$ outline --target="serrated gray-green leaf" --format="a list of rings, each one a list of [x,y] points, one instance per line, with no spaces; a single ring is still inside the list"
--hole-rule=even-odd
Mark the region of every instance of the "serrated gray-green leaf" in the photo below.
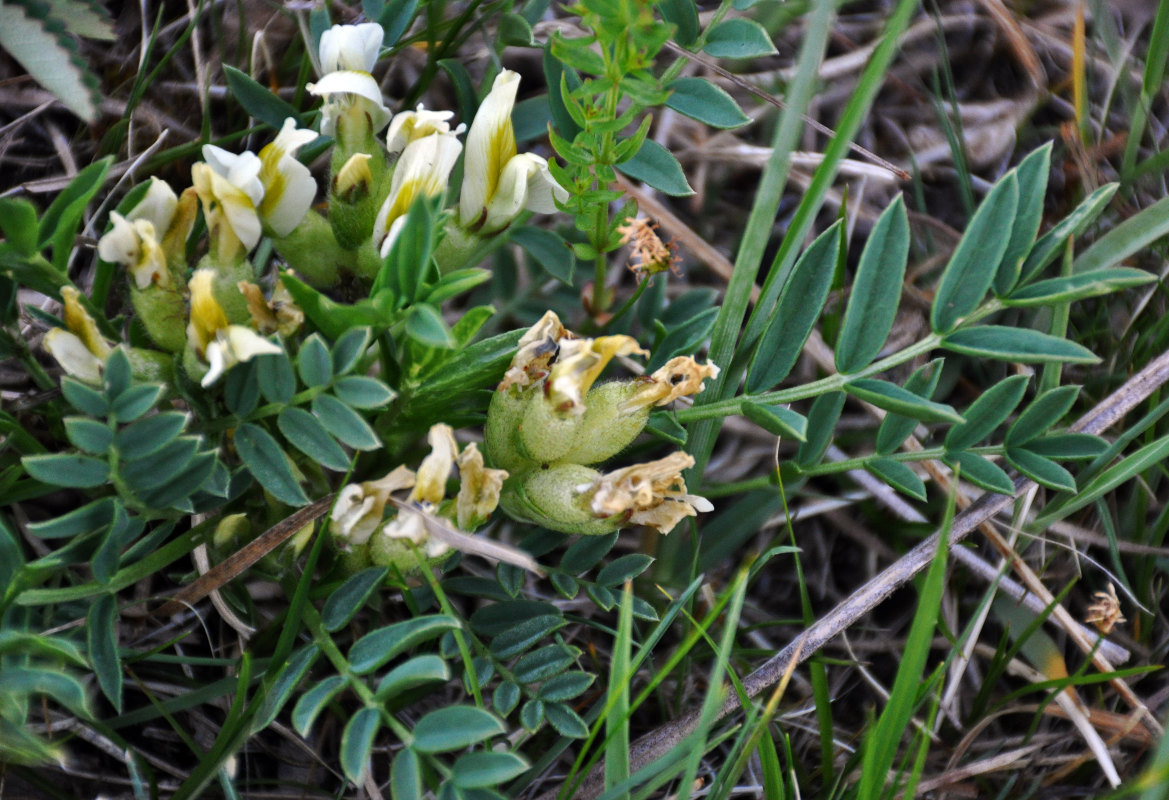
[[[864,464],[867,470],[893,488],[909,496],[922,501],[926,499],[925,487],[922,481],[905,463],[889,458],[874,458]]]
[[[986,490],[1010,496],[1014,495],[1014,485],[1007,473],[989,460],[977,454],[963,451],[964,452],[948,452],[943,460],[952,468],[959,469],[961,479],[966,480],[975,485]]]
[[[992,188],[977,210],[942,274],[931,309],[931,329],[937,333],[946,333],[954,329],[958,323],[981,303],[995,276],[996,271],[1009,242],[1017,204],[1018,182],[1015,173],[1009,173]]]
[[[785,378],[793,367],[819,316],[826,300],[840,253],[842,223],[838,221],[817,237],[798,259],[780,294],[752,358],[747,377],[747,389],[750,394],[769,390]]]
[[[0,7],[0,45],[22,65],[32,77],[60,99],[64,105],[88,123],[94,123],[102,99],[97,78],[91,73],[77,51],[77,44],[64,32],[69,27],[57,15],[50,18],[46,12],[50,6],[35,6],[29,3],[6,0]]]
[[[724,129],[736,128],[751,123],[751,118],[745,114],[736,102],[726,91],[703,78],[695,77],[682,77],[670,82],[666,87],[671,93],[666,105],[682,114],[715,128]]]
[[[422,718],[414,728],[412,747],[422,753],[438,753],[460,750],[506,732],[506,727],[491,713],[471,706],[454,705],[431,712]]]
[[[91,488],[107,483],[110,469],[105,461],[88,456],[64,454],[24,456],[21,460],[25,469],[31,477],[48,485],[71,488]]]
[[[902,196],[898,195],[881,215],[872,230],[862,252],[844,316],[835,351],[836,369],[844,375],[864,368],[877,357],[891,331],[900,298],[909,251],[909,224]]]
[[[950,405],[933,402],[895,384],[880,380],[867,378],[853,381],[844,386],[846,392],[879,408],[926,422],[962,422],[963,418]]]
[[[343,472],[349,468],[349,458],[319,419],[303,409],[295,407],[287,407],[282,410],[277,419],[277,424],[283,436],[295,447],[303,453],[332,471]]]
[[[307,505],[309,501],[291,469],[287,457],[274,438],[263,429],[251,423],[244,423],[236,429],[234,441],[241,459],[250,472],[264,488],[280,501],[293,506]]]
[[[1100,358],[1086,348],[1074,342],[1027,328],[991,325],[979,325],[957,330],[944,336],[940,343],[940,347],[968,355],[1022,363],[1055,363],[1060,362],[1089,364],[1098,362]]]
[[[960,451],[968,449],[987,437],[1006,420],[1022,399],[1030,378],[1025,375],[1014,375],[1003,380],[985,392],[962,413],[966,421],[951,428],[943,442],[947,450]]]

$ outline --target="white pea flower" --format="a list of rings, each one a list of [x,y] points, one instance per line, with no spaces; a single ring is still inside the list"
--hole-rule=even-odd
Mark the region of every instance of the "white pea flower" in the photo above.
[[[378,213],[374,226],[373,241],[383,257],[388,254],[405,221],[407,212],[416,198],[437,196],[445,190],[452,170],[463,147],[453,134],[439,134],[435,133],[411,142],[405,148],[392,175],[390,190]]]
[[[337,120],[351,110],[368,115],[373,132],[380,131],[390,120],[392,114],[382,101],[380,87],[371,74],[384,36],[383,28],[376,23],[365,23],[358,25],[335,25],[321,36],[320,57],[323,76],[319,82],[306,84],[306,88],[313,94],[327,98],[322,114],[321,133],[335,137]]]
[[[548,214],[556,210],[556,201],[565,202],[569,193],[551,176],[546,159],[531,153],[518,154],[511,114],[515,104],[520,76],[513,71],[504,70],[496,77],[491,90],[481,105],[469,130],[459,213],[460,224],[471,232],[488,235],[505,229],[522,210]]]
[[[264,190],[264,195],[258,211],[262,221],[268,225],[277,236],[286,237],[301,221],[310,208],[315,197],[317,186],[308,168],[296,159],[295,155],[299,148],[317,139],[317,134],[311,130],[297,128],[294,118],[287,118],[273,142],[261,149],[259,155],[261,166],[259,177]]]
[[[449,121],[454,115],[454,111],[435,111],[427,110],[420,103],[416,110],[400,112],[393,117],[387,130],[386,139],[387,150],[391,157],[399,154],[412,142],[432,134],[451,134]],[[454,131],[455,135],[461,134],[466,128],[461,123]]]
[[[91,384],[99,383],[104,364],[113,349],[111,343],[102,336],[95,322],[80,301],[80,293],[70,285],[61,288],[65,328],[54,328],[48,331],[43,339],[42,346],[61,366],[67,374]]]
[[[113,211],[110,217],[112,228],[99,240],[98,253],[103,260],[124,265],[128,268],[138,288],[143,290],[154,282],[164,286],[169,284],[166,257],[162,239],[172,224],[178,204],[178,197],[165,181],[152,176],[150,187],[136,206],[125,216]]]
[[[248,327],[229,324],[224,311],[214,296],[215,269],[200,269],[195,272],[189,283],[191,302],[188,340],[195,353],[210,366],[200,385],[206,387],[212,385],[226,370],[239,363],[248,361],[257,356],[282,353],[280,346],[264,338]]]

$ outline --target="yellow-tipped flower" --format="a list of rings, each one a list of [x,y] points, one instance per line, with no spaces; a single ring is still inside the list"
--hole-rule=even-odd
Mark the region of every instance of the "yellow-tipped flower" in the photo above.
[[[445,190],[452,170],[463,147],[454,134],[439,134],[435,133],[413,141],[406,146],[393,173],[390,190],[378,213],[374,224],[373,243],[383,257],[388,254],[405,220],[407,212],[417,197],[436,197]]]
[[[373,190],[374,180],[370,166],[372,156],[367,153],[354,153],[345,163],[333,178],[332,194],[343,201],[349,203],[356,203],[367,197]]]
[[[95,384],[100,382],[104,364],[114,346],[102,336],[95,322],[81,303],[79,293],[74,287],[66,286],[60,290],[65,305],[63,314],[66,329],[56,328],[50,329],[45,335],[42,346],[57,361],[67,374],[88,383]]]
[[[213,145],[205,145],[202,150],[205,161],[192,166],[193,184],[201,200],[212,241],[212,251],[220,264],[230,264],[236,262],[259,243],[265,223],[276,236],[287,236],[305,216],[315,196],[316,184],[307,168],[293,157],[297,149],[317,137],[313,132],[295,128],[295,121],[289,118],[274,141],[262,149],[260,156],[247,151],[237,155]]]
[[[103,260],[124,265],[128,268],[136,286],[143,289],[153,284],[167,286],[170,282],[166,255],[162,242],[174,220],[179,201],[173,190],[165,181],[152,177],[150,186],[140,202],[124,217],[115,211],[110,214],[112,229],[99,239],[98,253]]]
[[[380,480],[347,485],[340,492],[331,514],[330,530],[341,546],[346,548],[366,543],[382,522],[389,496],[396,491],[412,488],[415,482],[415,473],[404,466],[399,466]]]
[[[578,487],[578,491],[589,498],[589,505],[593,513],[602,518],[621,516],[631,525],[646,525],[663,534],[669,533],[683,518],[713,510],[712,504],[704,498],[688,494],[681,472],[694,464],[694,458],[687,453],[677,452],[661,459],[624,468],[602,475],[592,484]]]
[[[511,70],[501,70],[478,111],[467,136],[467,150],[459,209],[459,223],[469,231],[485,236],[504,230],[523,209],[539,213],[550,213],[556,210],[556,201],[565,202],[569,193],[552,177],[545,159],[530,153],[518,154],[511,114],[515,104],[520,76]]]
[[[391,157],[399,155],[412,142],[433,134],[448,134],[452,133],[449,121],[454,115],[454,111],[428,111],[420,103],[415,111],[400,112],[393,117],[386,134],[387,151]],[[465,126],[461,124],[453,131],[454,135],[459,135],[465,130]]]
[[[584,398],[608,363],[615,357],[625,355],[636,355],[648,356],[649,352],[641,348],[633,338],[625,335],[614,335],[590,339],[570,339],[561,342],[559,356],[548,374],[546,393],[548,400],[559,412],[580,415],[584,414],[586,407]]]
[[[215,270],[201,269],[195,272],[189,284],[191,300],[188,340],[196,355],[208,364],[208,370],[200,384],[205,387],[212,385],[225,371],[238,363],[249,361],[256,356],[283,352],[280,346],[265,339],[251,329],[243,326],[229,324],[225,312],[214,296]]]

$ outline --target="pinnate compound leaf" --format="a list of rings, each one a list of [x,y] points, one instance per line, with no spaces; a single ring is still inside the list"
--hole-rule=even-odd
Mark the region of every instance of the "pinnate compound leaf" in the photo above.
[[[382,447],[380,439],[366,421],[350,407],[331,395],[322,394],[316,396],[311,403],[312,414],[320,421],[329,432],[343,443],[357,450],[373,450]]]
[[[943,442],[947,450],[960,451],[968,449],[986,438],[1000,425],[1006,420],[1022,399],[1029,381],[1029,375],[1014,375],[1003,380],[985,392],[962,413],[966,421],[951,428]]]
[[[495,736],[506,733],[506,728],[500,720],[491,713],[472,706],[454,705],[431,712],[421,719],[414,728],[412,748],[424,753],[438,753],[460,750]]]
[[[977,454],[963,451],[947,453],[944,460],[948,465],[959,470],[961,478],[983,489],[1005,495],[1014,496],[1014,485],[1007,473],[994,463]]]
[[[97,455],[105,454],[113,441],[114,433],[109,426],[95,420],[84,417],[66,417],[63,421],[67,438],[74,446],[87,453]]]
[[[703,78],[695,77],[681,77],[670,82],[666,88],[672,92],[666,106],[712,127],[722,129],[736,128],[751,122],[751,118],[745,114],[736,102],[726,91]]]
[[[1040,437],[1066,415],[1074,403],[1079,391],[1079,387],[1070,385],[1055,388],[1047,391],[1035,398],[1020,415],[1007,431],[1004,443],[1009,447],[1018,447]]]
[[[389,571],[387,567],[371,567],[355,574],[349,578],[331,594],[322,609],[321,616],[325,629],[333,633],[348,624],[384,579]]]
[[[806,441],[806,436],[808,421],[803,415],[782,406],[774,405],[765,405],[746,400],[742,405],[743,415],[772,434],[802,442]]]
[[[868,239],[862,252],[844,316],[835,354],[836,369],[844,375],[861,370],[874,360],[880,352],[892,328],[900,298],[908,256],[910,231],[903,198],[899,195],[890,206],[881,214]]]
[[[1008,447],[1005,454],[1007,461],[1019,471],[1039,484],[1052,489],[1072,492],[1076,491],[1076,485],[1074,477],[1065,469],[1055,462],[1024,447]]]
[[[587,725],[581,717],[567,705],[555,702],[547,702],[545,706],[545,716],[549,724],[561,735],[570,738],[582,739],[587,738],[589,732]]]
[[[350,462],[345,452],[317,418],[303,409],[295,407],[287,407],[282,410],[277,419],[277,426],[284,437],[300,451],[330,470],[342,472],[347,470]]]
[[[343,772],[350,781],[356,784],[360,784],[369,762],[371,749],[380,724],[380,712],[378,708],[366,707],[355,712],[346,725],[342,735],[340,751],[340,759]]]
[[[555,615],[539,615],[517,623],[514,627],[495,637],[491,644],[492,656],[504,660],[515,657],[527,650],[539,641],[567,624],[563,617]]]
[[[1099,437],[1081,433],[1056,433],[1028,442],[1026,446],[1028,450],[1049,458],[1063,460],[1083,460],[1095,458],[1108,450],[1108,442]]]
[[[1042,220],[1044,200],[1051,158],[1051,143],[1049,142],[1028,155],[1014,170],[1020,187],[1015,217],[1007,247],[1000,261],[994,280],[994,292],[1000,296],[1009,292],[1019,277],[1021,266],[1032,246]]]
[[[464,789],[484,788],[498,785],[519,776],[529,767],[528,763],[514,753],[480,751],[464,754],[455,762],[452,772],[452,779],[454,784]]]
[[[48,485],[71,488],[91,488],[107,483],[109,476],[108,464],[104,460],[82,455],[60,454],[24,456],[21,463],[31,477]]]
[[[875,379],[866,378],[853,381],[845,385],[844,389],[847,393],[885,410],[926,422],[960,422],[964,419],[949,405],[933,402],[895,384]]]
[[[1018,199],[1018,182],[1015,172],[1010,172],[995,185],[975,213],[941,277],[931,310],[931,328],[938,333],[948,333],[982,301],[995,276],[996,271],[1009,242]]]
[[[295,705],[291,717],[294,729],[303,737],[307,737],[317,716],[332,699],[348,683],[342,675],[332,675],[318,683],[302,695]]]
[[[643,182],[667,195],[678,197],[694,195],[694,191],[687,180],[681,166],[675,157],[665,147],[650,139],[646,139],[636,154],[627,160],[617,165],[617,169],[631,179]]]
[[[879,424],[875,443],[877,454],[888,455],[898,450],[919,424],[917,419],[890,412]],[[936,389],[942,371],[943,359],[935,359],[917,368],[904,383],[904,389],[929,400]]]
[[[286,456],[274,438],[263,429],[251,423],[243,423],[236,430],[234,441],[243,463],[260,484],[278,500],[292,506],[306,505],[309,501],[293,474]]]
[[[724,20],[709,31],[703,50],[706,54],[716,58],[728,58],[735,59],[763,57],[773,55],[777,52],[767,32],[758,23],[746,18],[732,18]]]
[[[313,334],[304,341],[297,356],[297,368],[304,385],[311,388],[327,385],[333,377],[333,366],[330,351],[319,334]]]
[[[840,252],[842,223],[838,221],[817,237],[798,259],[782,290],[766,327],[757,346],[748,371],[747,388],[750,394],[769,390],[786,377],[794,365],[824,306],[831,284]]]
[[[390,785],[390,796],[396,800],[422,800],[424,793],[420,760],[417,754],[413,749],[407,747],[400,750],[395,756],[391,766]]]
[[[1021,363],[1044,363],[1061,362],[1091,364],[1099,362],[1100,358],[1083,346],[1063,338],[1050,335],[1028,328],[991,325],[981,325],[954,331],[944,336],[940,344],[943,348],[968,355]]]
[[[451,676],[449,668],[443,659],[433,654],[427,654],[413,658],[394,668],[381,679],[375,692],[375,699],[383,703],[407,690],[429,683],[448,681]]]
[[[889,458],[875,458],[865,464],[868,471],[898,491],[923,502],[926,498],[925,486],[919,477],[905,463]]]
[[[98,683],[103,693],[117,712],[121,714],[123,678],[117,645],[118,617],[116,596],[110,594],[105,594],[98,598],[90,608],[86,618],[86,635],[89,654]]]
[[[421,643],[438,637],[445,633],[459,628],[459,621],[447,615],[425,615],[389,625],[366,634],[354,643],[349,652],[350,667],[355,674],[363,674],[373,671],[393,658]]]
[[[1156,280],[1156,276],[1142,270],[1123,267],[1114,267],[1039,281],[1027,285],[1013,292],[1003,300],[1005,305],[1027,307],[1059,304],[1110,293],[1145,284]]]
[[[395,398],[396,393],[381,381],[373,377],[352,375],[340,378],[334,385],[333,390],[334,395],[344,403],[352,408],[365,409],[378,409],[383,408]]]
[[[348,373],[356,366],[358,361],[364,353],[369,344],[371,333],[368,328],[355,328],[348,331],[334,343],[331,355],[335,375],[340,376]]]
[[[1103,185],[1082,201],[1076,209],[1041,237],[1032,247],[1020,270],[1020,283],[1025,284],[1036,274],[1049,264],[1062,252],[1069,237],[1078,236],[1106,207],[1119,187],[1117,183]]]

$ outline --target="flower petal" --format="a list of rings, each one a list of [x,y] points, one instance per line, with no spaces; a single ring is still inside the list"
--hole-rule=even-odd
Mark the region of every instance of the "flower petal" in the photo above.
[[[519,74],[509,70],[502,70],[495,80],[491,90],[480,106],[467,136],[467,153],[464,165],[464,179],[460,199],[459,219],[462,225],[473,230],[480,225],[487,206],[494,194],[504,167],[517,154],[516,143],[511,119],[520,80]]]
[[[178,197],[166,181],[152,175],[150,186],[144,196],[127,215],[127,219],[131,221],[144,220],[151,223],[160,236],[166,233],[172,223],[178,204]]]
[[[60,328],[53,328],[46,332],[41,346],[54,358],[67,374],[90,384],[100,383],[103,361],[91,353],[79,336]]]
[[[315,83],[305,85],[309,92],[315,95],[328,97],[334,95],[342,94],[355,95],[364,98],[377,105],[381,106],[383,102],[382,94],[378,83],[368,71],[341,70],[328,73]]]
[[[410,143],[403,152],[394,170],[389,192],[380,209],[374,225],[373,240],[379,250],[386,248],[384,242],[394,222],[405,215],[416,198],[420,196],[432,197],[442,193],[446,188],[450,174],[462,149],[462,145],[453,134],[432,134]]]
[[[250,328],[240,325],[229,325],[225,332],[221,332],[220,336],[226,336],[231,353],[237,362],[245,362],[262,355],[277,355],[283,352],[281,346],[263,337]]]
[[[416,483],[411,496],[412,501],[422,501],[437,505],[443,500],[446,492],[446,483],[450,476],[457,454],[457,446],[450,426],[441,423],[431,426],[428,435],[428,442],[432,449],[419,466]]]
[[[370,72],[376,63],[378,54],[384,39],[384,32],[382,26],[376,23],[370,22],[356,25],[334,25],[321,36],[319,50],[322,70],[326,73],[342,70],[357,70]]]
[[[394,116],[389,125],[386,136],[387,149],[391,157],[401,153],[411,142],[431,134],[445,134],[451,132],[449,121],[454,115],[454,111],[428,111],[420,103],[416,110],[400,112]]]

